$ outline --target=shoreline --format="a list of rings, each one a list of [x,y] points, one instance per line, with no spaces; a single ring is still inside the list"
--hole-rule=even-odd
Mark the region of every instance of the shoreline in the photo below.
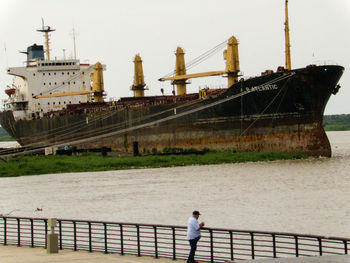
[[[82,172],[90,172],[120,170],[157,168],[186,166],[195,165],[205,165],[218,164],[273,161],[282,160],[307,159],[306,155],[299,153],[290,154],[286,153],[266,152],[235,152],[231,151],[221,152],[214,152],[210,151],[203,154],[174,154],[164,155],[126,156],[120,157],[108,156],[104,157],[100,154],[94,153],[84,153],[80,155],[70,156],[63,155],[47,156],[29,156],[11,157],[5,162],[0,162],[0,177],[12,177],[33,175],[67,173]]]

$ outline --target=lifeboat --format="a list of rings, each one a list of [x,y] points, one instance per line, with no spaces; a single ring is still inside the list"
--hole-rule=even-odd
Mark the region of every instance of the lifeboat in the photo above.
[[[14,94],[15,94],[16,89],[14,88],[9,88],[5,90],[5,93],[9,96],[13,95]]]

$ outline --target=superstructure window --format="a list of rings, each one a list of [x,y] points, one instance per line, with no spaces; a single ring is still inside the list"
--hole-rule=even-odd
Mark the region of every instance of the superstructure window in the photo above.
[[[51,75],[51,73],[48,73],[48,75]]]
[[[50,102],[48,102],[48,105],[50,105]]]
[[[33,73],[33,76],[35,76],[35,73]]]
[[[64,72],[62,72],[62,75],[64,75]]]
[[[45,73],[42,74],[45,75]]]
[[[43,83],[44,87],[46,84],[47,83]]]

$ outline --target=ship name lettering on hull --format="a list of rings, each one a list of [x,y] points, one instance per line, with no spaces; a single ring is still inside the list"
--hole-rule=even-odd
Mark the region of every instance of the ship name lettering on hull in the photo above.
[[[250,87],[246,87],[246,91],[249,92],[256,92],[256,91],[260,92],[264,91],[277,90],[278,88],[279,87],[275,84],[270,84],[268,85],[256,86],[249,88]]]

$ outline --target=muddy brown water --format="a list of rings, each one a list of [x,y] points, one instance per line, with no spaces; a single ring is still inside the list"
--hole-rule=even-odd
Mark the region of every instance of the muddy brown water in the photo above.
[[[333,236],[350,237],[350,132],[329,132],[328,136],[334,153],[332,158],[233,164],[195,166],[170,168],[129,170],[85,173],[56,174],[10,178],[1,178],[0,214],[10,214],[14,216],[45,217],[55,217],[69,219],[104,220],[106,221],[184,225],[193,210],[199,210],[202,214],[200,220],[206,221],[206,226],[249,230],[278,231]],[[43,211],[36,211],[38,207]]]

